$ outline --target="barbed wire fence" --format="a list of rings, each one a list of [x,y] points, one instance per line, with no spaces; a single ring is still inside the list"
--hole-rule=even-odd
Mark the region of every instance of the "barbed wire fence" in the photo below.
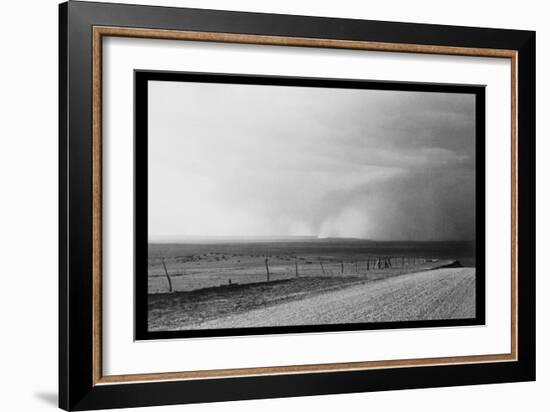
[[[264,282],[294,278],[317,276],[326,276],[330,277],[341,276],[367,276],[376,273],[383,273],[388,271],[409,268],[437,260],[436,258],[422,255],[379,255],[363,256],[357,259],[343,259],[331,257],[319,257],[292,255],[270,255],[267,250],[266,253],[253,256],[251,258],[260,260],[257,267],[264,267],[265,275]],[[178,278],[186,275],[185,264],[197,262],[192,256],[177,256],[171,259],[176,267],[177,273],[170,269],[167,264],[169,259],[163,256],[158,259],[161,267],[161,272],[155,273],[152,277],[166,277],[166,288],[169,294],[178,290],[173,278]],[[226,283],[231,286],[239,284],[232,281],[231,268]],[[216,262],[227,259],[223,255],[221,259],[215,258]]]

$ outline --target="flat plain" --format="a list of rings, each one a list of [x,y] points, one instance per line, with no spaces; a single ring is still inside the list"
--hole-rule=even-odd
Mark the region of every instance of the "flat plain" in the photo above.
[[[148,327],[150,331],[260,327],[273,326],[378,322],[411,320],[474,318],[475,314],[475,248],[473,242],[377,242],[354,239],[307,239],[199,241],[183,243],[158,243],[149,245],[148,280]]]

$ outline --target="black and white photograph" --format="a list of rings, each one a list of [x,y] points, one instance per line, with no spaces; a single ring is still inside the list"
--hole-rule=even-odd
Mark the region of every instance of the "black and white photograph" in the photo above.
[[[484,115],[484,87],[366,81],[150,72],[136,72],[136,248],[147,251],[136,260],[138,338],[200,336],[483,324],[484,320],[483,222],[483,182]]]
[[[390,405],[428,412],[447,404],[455,411],[475,410],[487,404],[501,412],[521,410],[526,400],[544,400],[545,357],[540,354],[545,332],[544,276],[537,276],[537,240],[545,235],[544,195],[537,196],[540,148],[538,113],[544,110],[544,57],[538,48],[550,39],[542,8],[528,3],[494,13],[494,7],[440,7],[403,1],[345,4],[329,2],[207,2],[170,1],[119,3],[71,0],[58,5],[35,1],[34,12],[11,13],[6,44],[16,52],[6,96],[18,114],[7,116],[6,142],[20,146],[21,154],[6,149],[7,207],[7,265],[5,278],[6,332],[17,331],[12,348],[7,338],[5,374],[8,397],[1,402],[10,410],[97,410],[181,405],[187,409],[312,410],[316,411],[382,409]],[[24,31],[10,23],[25,19]],[[30,262],[40,270],[25,272]]]

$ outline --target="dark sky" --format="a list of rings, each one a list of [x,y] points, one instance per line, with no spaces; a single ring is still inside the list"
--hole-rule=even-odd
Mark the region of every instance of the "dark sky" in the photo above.
[[[173,82],[149,82],[149,231],[151,240],[189,236],[286,236],[355,237],[382,240],[474,240],[475,180],[475,101],[474,95],[413,92],[208,84]]]

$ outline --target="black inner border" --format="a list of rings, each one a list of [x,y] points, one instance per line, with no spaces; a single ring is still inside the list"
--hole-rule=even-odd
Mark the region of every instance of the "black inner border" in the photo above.
[[[203,337],[232,336],[346,331],[484,325],[485,323],[485,130],[485,85],[463,85],[340,79],[245,75],[139,70],[134,70],[134,136],[135,140],[134,165],[134,227],[135,283],[134,338],[140,340]],[[474,94],[476,99],[476,285],[476,318],[467,319],[409,321],[320,325],[237,328],[202,330],[158,331],[152,332],[147,330],[148,306],[147,302],[148,279],[147,275],[148,257],[148,187],[148,81],[192,82],[230,84],[336,88],[345,89],[361,89]]]

